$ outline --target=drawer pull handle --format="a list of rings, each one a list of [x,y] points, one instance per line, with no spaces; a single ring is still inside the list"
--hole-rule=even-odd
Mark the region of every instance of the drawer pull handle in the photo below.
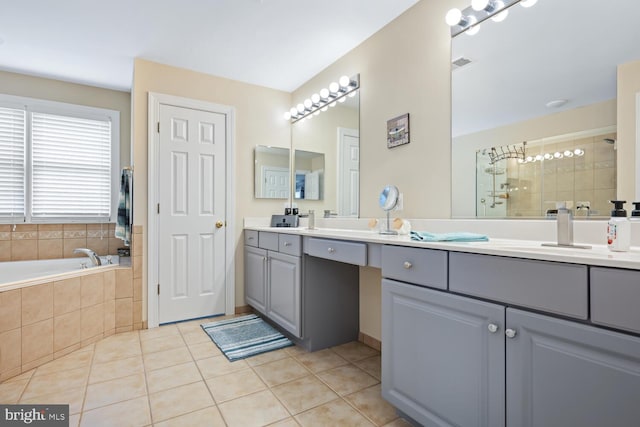
[[[517,331],[513,329],[506,329],[505,332],[505,334],[507,337],[512,339],[513,338],[517,335]]]
[[[328,250],[329,253],[334,253],[335,251],[335,249],[331,247],[329,247]]]
[[[495,333],[497,332],[499,328],[498,325],[491,323],[488,325],[488,329],[490,333]]]
[[[254,237],[252,236],[247,238],[249,239],[247,240],[254,240]]]
[[[284,242],[284,246],[286,247],[291,246],[291,243],[289,242]]]
[[[408,261],[405,261],[403,265],[404,268],[407,269],[411,269],[412,267],[412,263]]]

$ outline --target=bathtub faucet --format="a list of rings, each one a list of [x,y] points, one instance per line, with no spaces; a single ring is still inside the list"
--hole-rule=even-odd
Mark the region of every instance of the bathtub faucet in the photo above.
[[[94,267],[95,266],[101,266],[102,264],[101,260],[100,259],[96,253],[92,250],[87,248],[77,248],[73,250],[74,255],[76,253],[83,253],[89,257]]]

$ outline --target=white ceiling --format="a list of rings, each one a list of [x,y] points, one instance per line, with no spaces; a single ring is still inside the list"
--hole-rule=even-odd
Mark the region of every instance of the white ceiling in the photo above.
[[[126,91],[131,89],[134,57],[140,58],[285,91],[292,91],[369,37],[410,7],[419,0],[112,0],[100,2],[89,0],[13,0],[3,2],[0,14],[0,69]]]
[[[452,59],[463,56],[473,60],[471,64],[452,72],[452,133],[454,137],[496,127],[616,98],[616,79],[617,65],[640,59],[640,0],[603,1],[599,0],[539,0],[535,6],[526,9],[517,4],[510,8],[510,14],[501,24],[489,21],[482,23],[480,32],[472,37],[462,33],[452,40]],[[566,105],[558,109],[546,108],[545,103],[557,99],[569,100]]]

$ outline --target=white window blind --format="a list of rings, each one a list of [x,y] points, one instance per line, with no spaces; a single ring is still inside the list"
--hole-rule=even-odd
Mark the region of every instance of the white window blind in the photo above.
[[[6,218],[22,220],[25,216],[25,110],[0,107],[0,218]]]
[[[104,121],[33,112],[31,119],[32,165],[32,210],[31,215],[34,220],[43,220],[55,218],[109,218],[111,202],[111,121]]]

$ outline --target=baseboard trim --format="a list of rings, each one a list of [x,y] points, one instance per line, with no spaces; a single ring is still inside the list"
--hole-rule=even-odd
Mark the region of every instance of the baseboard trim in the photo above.
[[[366,334],[362,332],[359,332],[358,340],[362,343],[379,351],[381,350],[381,341]]]
[[[253,311],[252,307],[248,305],[243,305],[245,306],[236,306],[235,309],[235,314],[239,314],[252,313]]]

